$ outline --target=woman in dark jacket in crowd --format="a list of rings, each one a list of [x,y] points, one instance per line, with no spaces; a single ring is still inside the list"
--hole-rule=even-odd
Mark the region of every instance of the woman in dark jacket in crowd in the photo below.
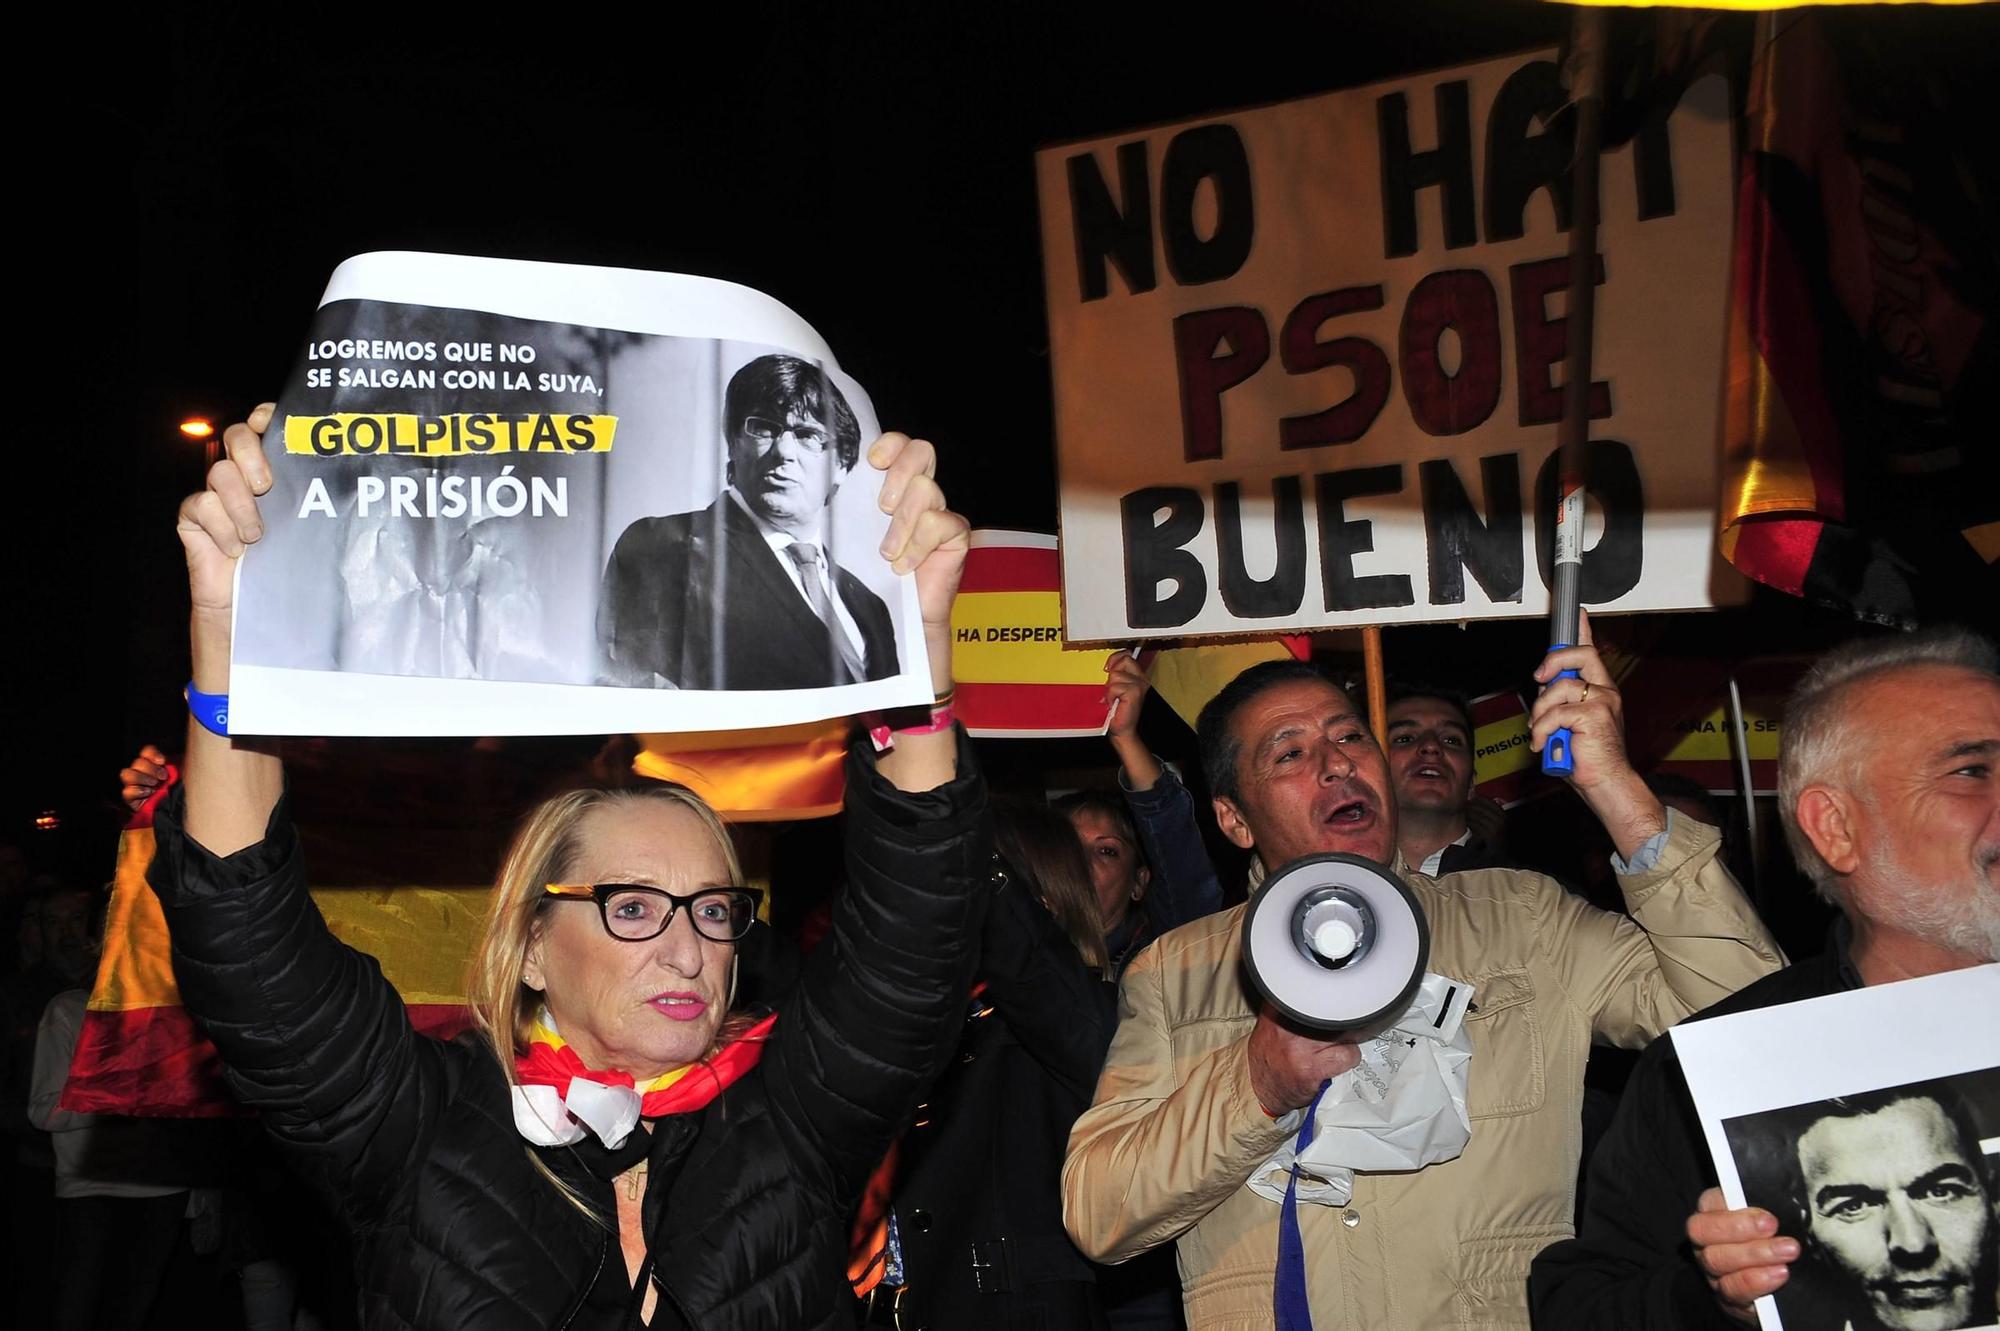
[[[1086,863],[1068,822],[1042,805],[1006,804],[996,806],[995,839],[1012,872],[1008,886],[994,896],[981,937],[977,978],[956,1061],[936,1086],[900,1148],[893,1199],[895,1247],[881,1256],[893,1268],[864,1304],[864,1320],[872,1324],[954,1331],[1032,1327],[1056,1331],[1104,1327],[1093,1267],[1074,1248],[1063,1227],[1059,1176],[1070,1127],[1090,1101],[1115,1022],[1115,989],[1105,978],[1106,957]]]
[[[1106,700],[1111,708],[1106,735],[1119,760],[1119,797],[1088,789],[1066,797],[1055,805],[1070,821],[1087,857],[1105,934],[1112,975],[1117,979],[1144,948],[1175,928],[1222,909],[1221,889],[1198,830],[1192,797],[1176,775],[1151,752],[1138,733],[1141,711],[1151,684],[1147,666],[1130,652],[1119,650],[1106,659]],[[1184,1325],[1179,1276],[1171,1243],[1114,1267],[1098,1267],[1098,1291],[1113,1331],[1176,1331]]]
[[[997,872],[981,834],[983,791],[951,728],[915,727],[878,759],[858,748],[849,765],[848,884],[829,936],[775,1020],[732,1011],[735,947],[755,916],[721,824],[685,791],[571,792],[535,811],[506,859],[477,969],[474,1010],[485,1035],[446,1044],[417,1036],[373,961],[333,940],[310,899],[277,760],[191,724],[184,785],[159,811],[153,883],[168,916],[182,998],[217,1045],[238,1096],[259,1112],[296,1169],[336,1199],[355,1235],[365,1323],[378,1327],[833,1327],[851,1320],[840,1269],[846,1220],[868,1171],[904,1123],[958,1036],[976,932]],[[255,496],[270,487],[261,442],[268,406],[225,436],[229,455],[180,514],[191,579],[194,690],[226,693],[234,560],[260,533]],[[949,686],[950,607],[966,542],[965,522],[944,509],[928,445],[890,434],[873,446],[896,559],[915,569],[934,678]]]
[[[1192,799],[1176,774],[1154,755],[1138,734],[1141,709],[1151,686],[1147,668],[1128,651],[1118,651],[1107,658],[1106,700],[1111,710],[1105,733],[1119,760],[1119,800],[1097,791],[1081,791],[1058,802],[1055,808],[1069,818],[1086,851],[1115,980],[1144,947],[1175,928],[1222,909],[1222,892],[1199,832]]]

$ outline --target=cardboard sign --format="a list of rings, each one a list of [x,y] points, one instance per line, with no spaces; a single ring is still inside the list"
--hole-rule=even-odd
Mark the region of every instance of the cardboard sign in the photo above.
[[[1057,413],[1065,628],[1072,641],[1106,640],[1545,615],[1561,387],[1571,131],[1553,55],[1537,53],[1047,150],[1037,158]],[[1733,189],[1727,88],[1713,77],[1692,86],[1673,115],[1604,159],[1583,599],[1594,610],[1685,610],[1737,598],[1741,584],[1715,554],[1716,462]]]

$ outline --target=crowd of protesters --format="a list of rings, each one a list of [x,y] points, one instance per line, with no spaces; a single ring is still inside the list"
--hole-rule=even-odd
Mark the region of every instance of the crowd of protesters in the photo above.
[[[317,923],[279,761],[191,725],[181,782],[151,748],[121,774],[127,800],[159,802],[153,882],[173,933],[180,990],[263,1127],[75,1113],[60,1101],[94,968],[105,894],[59,879],[8,884],[17,951],[5,980],[10,1193],[21,1325],[895,1327],[1720,1327],[1755,1323],[1750,1304],[1829,1252],[1810,1217],[1725,1207],[1663,1031],[1684,1020],[1987,962],[2000,957],[2000,685],[1992,644],[1965,632],[1876,636],[1834,653],[1801,684],[1785,720],[1779,810],[1791,848],[1833,922],[1820,957],[1791,965],[1746,895],[1732,812],[1700,788],[1631,767],[1619,686],[1587,639],[1534,667],[1533,744],[1570,729],[1577,801],[1601,830],[1600,865],[1474,793],[1474,723],[1464,695],[1409,675],[1392,689],[1379,742],[1355,690],[1310,661],[1256,665],[1225,685],[1200,715],[1191,762],[1163,762],[1146,737],[1170,732],[1138,657],[1119,651],[1106,662],[1107,746],[1096,785],[1061,789],[1031,778],[988,795],[981,765],[1004,768],[951,723],[949,614],[967,529],[930,476],[930,447],[890,435],[869,451],[919,583],[938,704],[850,755],[843,852],[773,860],[771,920],[815,918],[771,937],[722,824],[691,794],[635,779],[558,795],[527,814],[501,869],[469,992],[476,1030],[449,1044],[415,1035],[385,981]],[[1434,969],[1473,983],[1471,1141],[1459,1158],[1412,1172],[1359,1176],[1347,1206],[1307,1208],[1291,1241],[1299,1284],[1287,1306],[1278,1209],[1244,1184],[1301,1126],[1321,1087],[1357,1064],[1357,1034],[1306,1031],[1262,1003],[1242,972],[1242,903],[1270,871],[1329,850],[1391,866],[1422,903]],[[197,689],[226,693],[230,575],[267,482],[257,417],[231,432],[229,458],[185,510]],[[1905,1236],[1865,1285],[1876,1325],[1954,1327],[1993,1319],[2000,1190],[1980,1159],[1970,1254]]]

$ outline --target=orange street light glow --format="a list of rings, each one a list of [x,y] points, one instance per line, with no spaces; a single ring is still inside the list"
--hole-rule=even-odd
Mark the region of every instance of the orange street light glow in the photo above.
[[[178,427],[181,433],[191,439],[207,439],[215,433],[215,428],[211,422],[204,418],[191,418],[181,422]]]
[[[1987,2],[1987,0],[1558,0],[1558,2],[1589,7],[1649,8],[1695,8],[1738,11],[1766,11],[1832,4],[1849,5],[1884,3],[1895,4],[1914,4],[1967,5]]]

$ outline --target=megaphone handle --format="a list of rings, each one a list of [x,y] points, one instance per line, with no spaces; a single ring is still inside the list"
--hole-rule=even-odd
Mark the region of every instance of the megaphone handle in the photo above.
[[[1542,771],[1547,775],[1565,778],[1572,777],[1574,770],[1573,755],[1571,749],[1571,733],[1568,727],[1561,727],[1552,732],[1545,743],[1542,752]],[[1558,673],[1550,683],[1557,679],[1573,679],[1579,677],[1577,670],[1567,669]],[[1570,644],[1557,643],[1550,648],[1551,652],[1562,650]]]

